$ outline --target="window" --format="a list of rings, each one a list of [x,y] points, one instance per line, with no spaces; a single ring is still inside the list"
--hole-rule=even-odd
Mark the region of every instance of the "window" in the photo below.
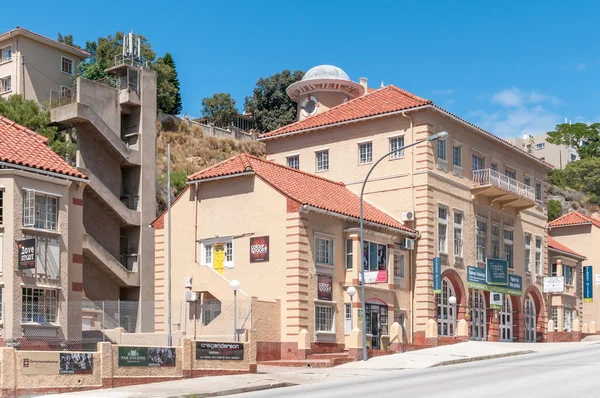
[[[4,93],[9,92],[12,90],[11,80],[11,76],[7,76],[7,77],[0,78],[0,93]]]
[[[531,178],[526,176],[524,179],[524,184],[529,187],[531,187]]]
[[[201,264],[210,267],[215,268],[215,262],[217,261],[216,267],[220,267],[220,262],[223,267],[234,268],[234,244],[233,240],[221,240],[217,241],[212,239],[207,241],[201,242],[201,254],[200,258]]]
[[[552,263],[554,264],[551,264],[551,275],[549,276],[558,276],[558,268],[556,263]]]
[[[570,154],[570,161],[572,162],[576,161],[576,155],[574,154]]]
[[[394,250],[394,277],[397,278],[405,278],[405,258],[404,254],[400,251],[396,250],[395,252]]]
[[[542,183],[540,182],[536,182],[535,187],[535,198],[537,202],[541,202],[542,200]]]
[[[371,163],[372,161],[372,142],[366,142],[368,143],[363,143],[359,144],[359,162],[360,164],[364,164]]]
[[[0,48],[0,62],[2,63],[7,62],[12,60],[12,46],[10,45],[3,48]]]
[[[50,290],[34,288],[22,288],[22,322],[56,322],[58,309],[57,290]]]
[[[59,239],[54,238],[35,236],[36,265],[35,270],[28,270],[25,272],[32,272],[32,276],[41,277],[46,277],[50,279],[59,279],[60,275],[60,250]],[[25,238],[32,238],[32,236],[25,236]]]
[[[315,305],[315,332],[334,332],[334,308],[331,306]]]
[[[437,141],[437,154],[438,160],[442,161],[446,161],[447,159],[446,149],[447,145],[447,141],[446,139],[442,139]]]
[[[449,302],[449,297],[456,297],[451,283],[445,278],[442,281],[442,293],[437,295],[437,301],[438,305],[437,309],[438,329],[438,336],[454,336],[454,329],[455,325],[454,320],[454,308]]]
[[[438,252],[446,254],[448,251],[447,239],[448,231],[448,209],[444,207],[439,207],[438,210]]]
[[[505,227],[503,232],[504,236],[504,255],[506,260],[508,264],[508,269],[514,269],[514,265],[513,242],[513,238],[514,234],[513,230]]]
[[[496,163],[491,163],[491,167],[490,165],[491,170],[496,171],[498,171],[498,164]]]
[[[233,242],[227,242],[225,245],[225,261],[230,263],[233,262]]]
[[[38,193],[33,190],[26,190],[25,193],[24,203],[23,224],[24,227],[31,227],[48,230],[57,230],[58,208],[58,198],[53,196]]]
[[[374,242],[364,241],[363,252],[363,264],[364,270],[376,271],[377,270],[387,270],[387,246],[382,244],[378,244]]]
[[[545,143],[539,143],[537,144],[536,145],[536,149],[539,150],[544,149],[545,147]]]
[[[328,150],[324,150],[316,153],[316,170],[317,172],[322,171],[327,171],[329,168],[329,152]]]
[[[478,155],[473,154],[472,157],[472,171],[482,170],[485,169],[485,158],[477,156]]]
[[[476,247],[477,261],[480,262],[485,262],[486,260],[487,233],[487,222],[479,219],[476,222],[476,241],[477,249]]]
[[[0,225],[3,225],[3,197],[4,191],[0,189]]]
[[[542,237],[536,236],[535,239],[535,271],[537,275],[542,275]]]
[[[525,232],[524,237],[524,252],[525,270],[526,272],[531,273],[531,234]]]
[[[290,156],[286,158],[287,162],[287,166],[291,168],[298,169],[299,169],[299,155],[294,155],[296,156]]]
[[[320,236],[316,236],[315,239],[315,262],[318,264],[330,265],[334,265],[334,253],[333,248],[334,243],[333,239]]]
[[[517,175],[516,171],[508,169],[505,169],[505,176],[510,178],[516,181]]]
[[[346,335],[350,334],[350,333],[352,329],[352,308],[351,304],[344,304],[344,330]]]
[[[3,319],[3,303],[2,298],[3,300],[2,294],[2,290],[3,290],[1,286],[0,287],[0,321],[4,320]],[[2,238],[0,236],[0,243]],[[1,254],[0,256],[0,262],[1,260]],[[0,244],[0,249],[1,249],[1,245]]]
[[[463,254],[463,238],[462,234],[463,224],[463,213],[457,212],[455,210],[454,215],[454,256],[462,258]]]
[[[545,157],[540,157],[541,162],[542,161],[545,161]]]
[[[554,330],[557,331],[558,329],[558,308],[554,306],[552,308],[552,318],[554,325]]]
[[[212,266],[213,247],[212,244],[203,244],[203,246],[204,256],[203,254],[204,265],[208,265]]]
[[[346,239],[346,269],[348,270],[353,268],[353,240],[351,239]]]
[[[61,71],[65,73],[72,74],[73,74],[74,65],[74,61],[72,59],[62,56],[61,59]]]
[[[567,265],[563,264],[563,268],[564,284],[572,286],[574,281],[574,267]]]
[[[491,258],[498,259],[500,258],[500,246],[501,248],[500,241],[500,228],[498,224],[492,224],[491,237],[492,242],[491,253]]]
[[[453,166],[457,167],[462,168],[462,147],[458,145],[454,145],[453,148]]]
[[[569,332],[571,331],[573,314],[572,308],[565,306],[563,309],[563,330]]]
[[[404,149],[403,149],[399,151],[397,150],[403,147],[404,147],[404,136],[402,136],[398,137],[390,138],[389,142],[390,144],[390,152],[395,151],[397,152],[395,152],[390,154],[390,159],[396,159],[403,158],[404,156]]]

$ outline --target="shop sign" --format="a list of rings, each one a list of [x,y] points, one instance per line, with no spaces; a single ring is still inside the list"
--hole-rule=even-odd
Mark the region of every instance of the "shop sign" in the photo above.
[[[467,268],[467,284],[469,289],[483,290],[487,290],[486,274],[485,269],[477,267],[469,266]]]
[[[583,269],[584,278],[583,279],[583,302],[593,302],[593,296],[592,275],[593,271],[592,266],[584,266]]]
[[[35,251],[36,241],[35,237],[23,240],[17,241],[18,253],[18,270],[35,269],[36,259],[36,253]]]
[[[213,254],[213,267],[215,271],[222,275],[224,274],[225,249],[225,245],[222,243],[218,243],[214,245]]]
[[[22,374],[27,375],[46,375],[69,374],[93,374],[93,353],[78,353],[44,352],[36,351],[34,352],[20,352],[21,358]]]
[[[152,367],[171,367],[176,365],[176,349],[173,347],[122,347],[120,346],[118,350],[119,359],[118,360],[118,366],[123,367],[131,366]]]
[[[244,343],[206,342],[196,341],[196,360],[244,360]]]
[[[493,292],[517,296],[522,296],[522,276],[508,274],[508,282],[507,286],[503,286],[489,285],[486,281],[486,271],[481,268],[471,266],[467,266],[467,286],[469,289],[473,289]]]
[[[441,270],[441,257],[437,257],[433,259],[433,293],[436,294],[440,294],[442,293]]]
[[[543,292],[546,293],[560,293],[564,292],[564,277],[560,276],[562,277],[545,277],[543,281]]]
[[[387,275],[388,275],[386,270],[382,270],[378,271],[364,271],[365,283],[386,283],[387,281]],[[361,274],[359,274],[359,280],[362,280]]]
[[[490,294],[490,307],[491,309],[500,310],[502,309],[503,305],[502,293],[492,292]]]
[[[486,280],[489,285],[503,285],[505,286],[509,284],[508,271],[508,264],[506,260],[498,259],[494,259],[486,258]]]
[[[330,276],[318,275],[318,300],[332,301],[332,277]]]
[[[269,236],[264,236],[262,237],[256,237],[250,238],[250,263],[259,262],[269,262]]]

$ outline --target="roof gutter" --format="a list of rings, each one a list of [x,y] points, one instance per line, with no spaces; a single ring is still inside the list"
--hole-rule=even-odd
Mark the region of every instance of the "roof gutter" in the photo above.
[[[186,182],[186,185],[192,185],[200,183],[214,181],[232,178],[235,177],[250,175],[254,175],[256,173],[253,171],[248,171],[250,172],[245,172],[234,174],[204,179],[195,180],[189,181]]]
[[[334,212],[305,204],[300,207],[305,211],[311,211],[317,213],[326,215],[358,223],[360,221],[359,218],[345,215],[343,214]],[[392,227],[382,224],[364,220],[364,224],[370,226],[374,227],[381,228],[397,233],[405,235],[415,239],[419,237],[418,233],[413,233],[405,230]]]
[[[590,221],[586,222],[574,224],[560,225],[551,226],[549,225],[547,226],[548,230],[554,229],[555,228],[559,228],[572,227],[584,225],[592,225],[594,224]]]
[[[38,174],[42,174],[51,177],[71,180],[79,182],[83,182],[87,183],[90,181],[86,178],[81,178],[72,176],[65,174],[58,173],[47,171],[40,169],[23,166],[11,163],[5,162],[0,161],[0,167],[14,168],[21,170]]]
[[[587,257],[582,256],[571,253],[558,249],[551,247],[549,247],[548,250],[551,251],[558,253],[559,255],[566,256],[566,257],[578,259],[582,261],[587,259]]]

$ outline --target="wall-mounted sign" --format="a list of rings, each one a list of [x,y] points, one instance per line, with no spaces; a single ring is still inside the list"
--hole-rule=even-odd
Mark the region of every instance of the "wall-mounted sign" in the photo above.
[[[259,262],[265,262],[269,261],[269,236],[264,236],[262,237],[256,237],[250,238],[250,263]]]
[[[144,347],[124,347],[120,346],[118,350],[118,366],[133,366],[156,367],[171,367],[176,365],[176,349],[173,347],[158,347],[154,348]]]
[[[490,308],[493,309],[501,310],[503,306],[503,304],[502,293],[492,292],[490,294]]]
[[[36,259],[36,253],[35,251],[36,241],[35,237],[23,240],[17,241],[18,255],[18,269],[22,270],[27,269],[35,269]]]
[[[508,271],[508,264],[507,260],[499,259],[494,259],[486,258],[486,280],[487,284],[492,285],[503,285],[505,286],[509,284]]]
[[[223,276],[224,273],[225,249],[225,245],[222,243],[218,243],[213,245],[213,269]]]
[[[600,285],[600,274],[596,274],[595,277],[595,283],[596,285]]]
[[[387,277],[388,275],[386,270],[382,270],[380,271],[364,271],[365,279],[365,283],[386,283],[387,281]],[[359,280],[362,281],[362,277],[360,273],[359,274]]]
[[[593,302],[593,294],[592,277],[593,271],[592,266],[584,266],[583,269],[583,302]]]
[[[213,342],[202,342],[198,341],[196,344],[196,360],[244,360],[244,347],[243,343]]]
[[[69,374],[93,374],[93,353],[71,353],[34,351],[32,352],[21,352],[21,356],[22,374],[29,375],[46,375]]]
[[[93,374],[93,353],[60,353],[60,374]]]
[[[478,267],[468,266],[467,269],[467,288],[472,289],[481,290],[517,296],[522,296],[522,276],[508,274],[508,283],[506,286],[488,285],[486,279],[486,270]]]
[[[332,301],[332,277],[330,276],[318,275],[318,299],[321,300]]]
[[[441,257],[437,257],[433,259],[433,293],[436,294],[441,294],[442,292],[441,271]]]
[[[543,280],[543,293],[564,293],[564,277],[545,277]]]

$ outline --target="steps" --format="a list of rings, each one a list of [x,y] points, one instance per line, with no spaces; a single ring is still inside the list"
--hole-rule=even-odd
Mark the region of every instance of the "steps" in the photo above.
[[[258,362],[259,365],[288,367],[299,367],[322,368],[327,368],[337,366],[346,363],[355,361],[354,359],[344,352],[339,353],[309,354],[306,360],[279,360]]]

